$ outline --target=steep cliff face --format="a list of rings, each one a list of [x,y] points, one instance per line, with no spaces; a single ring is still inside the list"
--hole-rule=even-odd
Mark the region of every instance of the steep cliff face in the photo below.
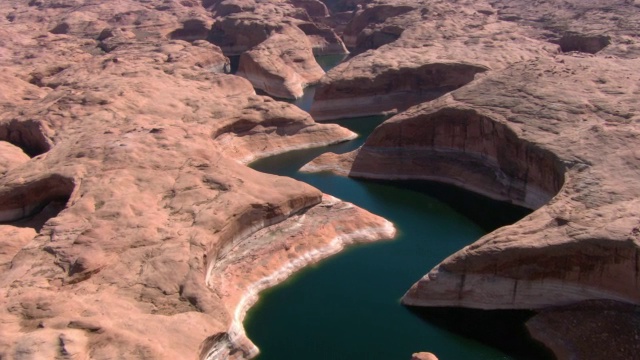
[[[318,85],[310,112],[315,119],[319,121],[349,117],[399,113],[412,106],[434,99],[469,83],[481,74],[491,70],[498,70],[516,62],[547,56],[559,52],[557,45],[523,36],[515,24],[504,22],[482,12],[488,5],[478,1],[465,3],[464,10],[460,10],[456,5],[443,2],[433,2],[421,4],[399,1],[384,1],[370,4],[353,19],[345,31],[345,40],[351,36],[361,40],[361,50],[369,50],[354,57],[328,72]]]
[[[451,62],[425,63],[415,62],[415,53],[394,51],[392,57],[384,58],[373,52],[364,54],[352,61],[340,65],[323,78],[315,94],[310,112],[315,119],[320,121],[344,117],[353,117],[375,115],[402,111],[415,104],[436,98],[473,80],[475,74],[486,71],[486,67],[479,65]],[[370,68],[378,69],[378,73],[374,76],[367,74]],[[358,66],[352,66],[358,60]],[[387,60],[386,64],[382,65]]]
[[[361,52],[368,49],[374,49],[386,44],[394,41],[402,34],[404,27],[411,23],[400,19],[393,19],[416,9],[419,7],[411,2],[399,2],[395,3],[368,4],[363,10],[357,12],[356,16],[352,19],[343,31],[343,38],[347,46],[353,49],[357,52]]]
[[[613,95],[611,89],[632,79],[636,64],[622,61],[615,63],[619,72],[610,70],[605,59],[564,58],[524,63],[493,74],[439,101],[412,109],[376,129],[380,134],[369,141],[355,158],[352,170],[356,176],[366,174],[366,165],[378,163],[388,152],[393,160],[383,162],[380,168],[406,166],[413,169],[408,178],[425,176],[465,186],[470,183],[480,186],[475,191],[533,208],[536,212],[515,224],[495,231],[446,259],[409,290],[402,301],[407,305],[458,306],[485,308],[537,308],[599,298],[640,303],[636,265],[639,244],[638,240],[636,160],[630,160],[622,149],[639,135],[633,121],[635,107],[631,93]],[[397,143],[389,149],[379,145],[392,144],[392,138]],[[366,158],[371,154],[377,155],[378,161]],[[579,69],[598,69],[586,72]],[[386,130],[393,131],[387,138]]]
[[[355,177],[390,179],[419,179],[446,182],[483,194],[496,199],[535,209],[547,203],[560,189],[564,181],[564,166],[551,151],[525,139],[521,139],[509,125],[484,116],[474,109],[453,106],[440,108],[432,112],[420,112],[408,111],[379,126],[355,157],[349,175]]]
[[[523,30],[528,36],[559,44],[566,53],[572,51],[605,55],[612,55],[624,58],[637,58],[640,53],[640,44],[637,40],[636,19],[638,10],[637,5],[634,1],[621,1],[609,2],[596,0],[592,1],[573,1],[562,2],[547,0],[535,3],[520,0],[507,2],[488,0],[499,19],[524,25]]]

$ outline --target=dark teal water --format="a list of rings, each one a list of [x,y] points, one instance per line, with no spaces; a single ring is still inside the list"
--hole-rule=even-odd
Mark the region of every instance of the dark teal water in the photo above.
[[[360,134],[359,138],[351,142],[323,148],[291,152],[256,162],[251,166],[260,171],[287,176],[306,182],[325,192],[357,205],[392,221],[398,229],[398,237],[391,241],[352,247],[339,254],[301,271],[285,282],[262,293],[259,301],[248,313],[244,324],[249,337],[261,350],[258,360],[360,360],[409,360],[413,352],[428,351],[435,353],[441,360],[470,359],[550,359],[549,353],[530,340],[523,331],[522,323],[530,314],[523,312],[491,312],[472,310],[440,309],[416,310],[401,306],[399,300],[408,288],[442,259],[497,227],[514,222],[527,214],[526,210],[490,200],[465,191],[434,183],[416,182],[367,182],[327,174],[305,174],[297,172],[300,167],[321,153],[331,151],[340,153],[357,148],[376,125],[383,121],[382,116],[339,121],[343,125]]]

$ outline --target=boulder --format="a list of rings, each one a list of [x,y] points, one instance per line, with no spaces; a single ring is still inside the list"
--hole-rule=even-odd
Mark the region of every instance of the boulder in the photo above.
[[[412,360],[438,360],[436,356],[434,354],[427,352],[421,352],[417,353],[414,353],[412,356]]]

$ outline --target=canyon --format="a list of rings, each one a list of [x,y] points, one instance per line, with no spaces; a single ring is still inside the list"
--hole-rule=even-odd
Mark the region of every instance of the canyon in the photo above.
[[[0,193],[0,359],[66,358],[247,359],[259,352],[244,332],[242,320],[260,291],[285,280],[290,274],[337,252],[347,245],[394,238],[396,230],[391,222],[301,182],[252,170],[247,164],[275,154],[349,141],[358,135],[338,125],[316,121],[371,115],[393,116],[374,131],[361,148],[345,154],[323,154],[301,170],[331,171],[358,179],[423,180],[443,182],[533,210],[530,216],[490,233],[442,261],[409,289],[401,301],[407,306],[537,310],[527,324],[532,336],[547,345],[561,359],[597,356],[623,360],[640,352],[637,340],[638,266],[640,243],[640,121],[638,110],[640,5],[627,1],[536,1],[460,0],[456,1],[182,0],[132,0],[96,3],[86,0],[7,0],[0,7]],[[316,86],[315,101],[308,113],[281,99],[299,99],[310,84]],[[348,60],[325,73],[313,56],[350,53]],[[232,59],[238,59],[237,72],[232,75]]]

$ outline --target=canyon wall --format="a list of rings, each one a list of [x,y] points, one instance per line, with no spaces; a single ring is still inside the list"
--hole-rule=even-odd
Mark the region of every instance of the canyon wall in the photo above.
[[[395,27],[399,34],[392,42],[372,47],[329,72],[318,88],[312,114],[318,119],[401,112],[378,127],[359,150],[344,155],[326,154],[302,168],[307,171],[333,171],[355,177],[392,180],[407,179],[431,180],[453,184],[488,196],[530,208],[536,212],[513,225],[497,230],[443,261],[412,288],[402,300],[408,305],[496,308],[538,308],[597,298],[639,303],[635,266],[638,247],[638,224],[635,220],[638,191],[635,150],[637,106],[632,85],[637,61],[636,41],[630,24],[616,24],[615,17],[626,12],[637,18],[638,9],[629,2],[608,6],[596,2],[562,5],[550,0],[539,4],[467,1],[457,6],[436,2],[411,6],[399,0],[366,5],[347,28],[352,39]],[[408,88],[438,88],[438,82],[452,79],[451,85],[429,99],[412,99],[416,91],[407,91],[407,96],[393,96]],[[455,64],[476,70],[466,73],[458,67],[435,78],[422,78],[419,68],[444,64]],[[387,74],[403,64],[412,64],[401,77],[391,77]],[[358,17],[374,20],[358,22]],[[419,84],[409,86],[399,80]]]
[[[523,35],[516,24],[500,21],[494,16],[482,12],[489,5],[479,1],[464,3],[464,10],[457,10],[460,5],[453,5],[442,2],[432,2],[421,4],[405,1],[388,1],[368,5],[355,16],[344,31],[345,40],[350,37],[378,39],[371,46],[354,45],[353,51],[360,54],[328,72],[318,85],[310,112],[316,120],[321,121],[350,117],[398,113],[418,104],[435,99],[472,81],[487,71],[500,69],[511,64],[526,60],[549,56],[559,52],[558,45]],[[386,34],[395,34],[386,40]]]
[[[637,150],[632,146],[639,134],[635,126],[636,106],[633,89],[623,85],[635,81],[636,61],[558,55],[553,58],[525,61],[491,73],[437,100],[419,105],[391,118],[378,127],[359,150],[345,155],[325,155],[306,166],[316,170],[335,169],[354,177],[381,179],[419,179],[450,183],[498,199],[537,210],[513,225],[496,230],[444,260],[414,285],[403,298],[403,304],[418,306],[460,306],[487,309],[516,308],[530,309],[561,305],[592,299],[607,299],[638,304],[640,300],[636,267],[639,247],[638,214]]]

